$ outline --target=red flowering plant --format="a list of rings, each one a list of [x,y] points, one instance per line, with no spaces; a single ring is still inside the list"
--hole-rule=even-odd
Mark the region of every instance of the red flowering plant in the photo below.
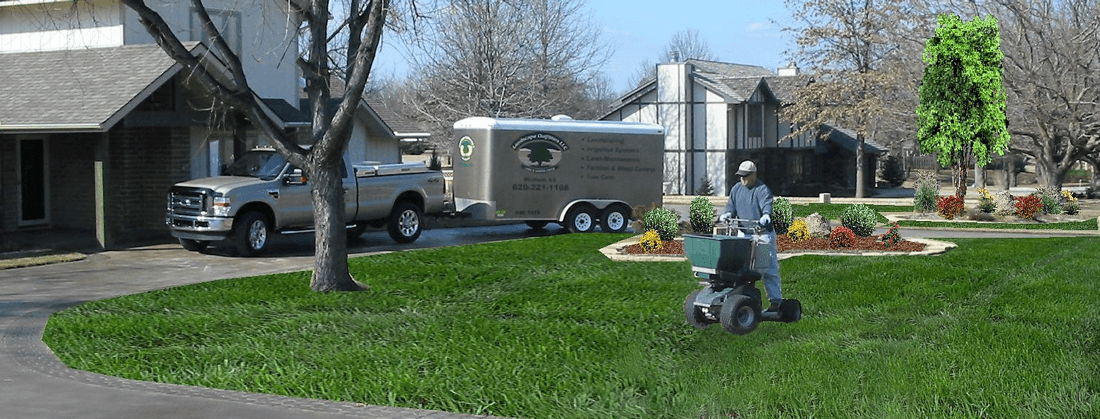
[[[849,228],[842,226],[837,226],[831,231],[829,239],[830,246],[834,248],[842,248],[855,246],[856,234]]]
[[[883,245],[884,250],[888,247],[898,243],[901,241],[899,230],[899,225],[896,221],[888,231],[888,232],[879,236],[878,239]]]
[[[1043,204],[1040,197],[1034,194],[1015,198],[1015,204],[1016,210],[1015,215],[1020,218],[1031,219],[1037,214],[1041,212],[1043,208]]]
[[[937,197],[937,208],[940,215],[947,220],[952,220],[957,216],[965,213],[964,200],[958,196],[953,195],[951,196],[943,196]]]

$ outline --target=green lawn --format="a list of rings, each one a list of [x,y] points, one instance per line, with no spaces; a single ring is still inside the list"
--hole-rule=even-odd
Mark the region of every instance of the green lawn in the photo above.
[[[842,212],[852,204],[834,204],[813,203],[809,204],[792,204],[793,218],[803,218],[815,213],[819,213],[827,220],[839,220]],[[889,221],[880,213],[887,212],[911,212],[914,208],[910,206],[877,205],[866,205],[879,213],[878,218],[880,223],[886,223]]]
[[[687,262],[633,263],[609,261],[596,250],[627,235],[575,234],[489,244],[394,253],[350,260],[353,275],[372,286],[370,292],[319,294],[308,291],[309,274],[298,273],[219,281],[83,304],[51,316],[43,339],[71,367],[136,379],[374,404],[534,418],[1100,418],[1100,238],[1006,239],[957,239],[958,248],[935,257],[798,257],[781,261],[785,295],[802,300],[805,318],[798,324],[765,323],[748,336],[734,336],[715,326],[700,332],[684,323],[681,302],[696,287]]]

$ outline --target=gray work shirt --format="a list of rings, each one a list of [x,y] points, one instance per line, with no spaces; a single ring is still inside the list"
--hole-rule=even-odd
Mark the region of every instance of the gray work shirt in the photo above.
[[[729,200],[724,212],[730,213],[732,218],[752,220],[759,220],[763,214],[772,214],[773,195],[769,188],[758,179],[751,187],[746,187],[740,183],[734,185],[729,194]]]

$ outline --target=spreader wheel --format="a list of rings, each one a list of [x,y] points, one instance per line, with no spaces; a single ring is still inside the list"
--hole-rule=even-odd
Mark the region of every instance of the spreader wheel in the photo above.
[[[780,308],[781,320],[788,323],[798,322],[801,317],[801,305],[799,301],[795,299],[787,299],[782,301]]]
[[[694,304],[697,296],[703,291],[701,290],[697,290],[688,295],[684,303],[684,312],[688,324],[698,329],[706,329],[713,321],[707,319],[701,308]]]
[[[722,305],[719,317],[722,326],[729,332],[734,334],[743,335],[752,332],[758,324],[761,318],[760,303],[753,298],[745,295],[738,294],[729,296]]]

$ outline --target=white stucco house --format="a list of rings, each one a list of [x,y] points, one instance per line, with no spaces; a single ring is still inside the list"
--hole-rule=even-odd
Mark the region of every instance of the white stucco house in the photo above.
[[[664,176],[666,194],[695,194],[706,180],[717,195],[724,196],[737,180],[734,173],[741,160],[753,159],[761,170],[761,177],[776,194],[815,196],[819,193],[855,187],[855,139],[847,133],[829,128],[780,141],[791,133],[791,124],[779,117],[779,110],[790,101],[792,91],[808,80],[793,67],[781,69],[776,73],[763,67],[690,59],[685,61],[658,64],[656,78],[636,88],[619,99],[601,120],[639,121],[663,125],[666,129]],[[870,185],[874,184],[874,161],[885,150],[873,144],[865,144]],[[820,132],[830,133],[823,139],[818,136]]]

